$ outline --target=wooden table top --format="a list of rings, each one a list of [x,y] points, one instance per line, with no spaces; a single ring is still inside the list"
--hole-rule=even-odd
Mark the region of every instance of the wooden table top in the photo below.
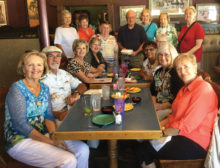
[[[142,97],[142,102],[134,105],[134,109],[130,111],[125,112],[124,119],[122,125],[115,125],[114,123],[103,127],[99,127],[94,125],[90,128],[88,127],[89,117],[84,117],[83,107],[83,103],[81,99],[77,101],[75,105],[71,108],[69,113],[55,133],[55,138],[61,140],[91,140],[98,139],[102,140],[125,139],[156,139],[162,137],[162,132],[160,128],[159,122],[154,110],[149,88],[142,88],[141,92],[132,94],[129,96],[138,96]],[[106,101],[102,100],[102,106],[111,105],[113,104],[113,99],[111,99]],[[97,112],[92,115],[97,115],[102,112]]]

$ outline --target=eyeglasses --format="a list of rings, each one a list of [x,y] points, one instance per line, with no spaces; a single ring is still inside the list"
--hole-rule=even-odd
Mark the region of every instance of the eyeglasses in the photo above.
[[[60,53],[55,55],[51,54],[47,54],[48,57],[53,58],[57,57],[61,58],[62,56]]]

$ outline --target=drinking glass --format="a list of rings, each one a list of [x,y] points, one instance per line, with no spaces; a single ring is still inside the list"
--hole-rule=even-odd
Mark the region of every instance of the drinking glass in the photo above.
[[[116,113],[120,113],[122,117],[123,120],[124,117],[124,113],[125,103],[125,99],[121,98],[116,98],[114,99],[115,111]]]
[[[102,88],[102,95],[104,100],[109,100],[110,94],[110,87],[107,85],[103,85]]]
[[[94,111],[100,111],[101,107],[101,94],[95,93],[91,95],[91,102],[93,110]]]
[[[88,127],[92,127],[92,111],[91,96],[89,95],[84,95],[83,98],[83,102],[84,116],[88,116]]]
[[[123,91],[125,88],[125,79],[123,77],[119,77],[118,80],[117,84],[118,88],[119,91]]]

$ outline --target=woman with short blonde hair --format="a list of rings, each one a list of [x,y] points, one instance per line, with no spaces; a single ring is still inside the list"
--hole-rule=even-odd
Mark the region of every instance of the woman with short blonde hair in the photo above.
[[[185,17],[186,25],[185,25],[182,27],[178,37],[179,45],[179,52],[182,53],[192,54],[196,56],[197,64],[198,62],[198,66],[200,69],[200,63],[202,56],[202,44],[205,36],[205,32],[202,26],[197,22],[196,21],[196,10],[194,6],[190,6],[185,9]],[[189,30],[188,32],[186,31]]]
[[[156,24],[152,22],[152,17],[150,12],[151,11],[147,9],[143,9],[140,15],[140,19],[142,22],[142,26],[143,26],[146,33],[146,36],[149,41],[155,41],[156,32],[157,30],[157,26]]]

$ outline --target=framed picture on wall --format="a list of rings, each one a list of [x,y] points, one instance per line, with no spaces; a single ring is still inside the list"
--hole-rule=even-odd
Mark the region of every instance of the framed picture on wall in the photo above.
[[[4,1],[0,1],[0,26],[7,25],[7,19],[6,8],[6,4],[5,3],[7,2]]]
[[[197,21],[208,22],[206,23],[214,22],[219,23],[220,21],[220,3],[210,3],[208,4],[198,4],[196,5],[197,13]]]
[[[39,21],[38,8],[38,4],[37,0],[26,0],[27,11],[28,15],[29,26],[32,27],[38,26],[39,25]]]
[[[167,12],[171,17],[174,16],[183,16],[185,8],[191,5],[192,5],[192,0],[149,0],[149,8],[151,11],[151,15],[154,16],[158,16],[163,12]]]
[[[138,5],[136,6],[120,6],[120,26],[122,26],[126,24],[127,24],[126,18],[126,14],[128,10],[133,10],[136,14],[136,23],[141,24],[141,22],[139,18],[140,14],[142,11],[142,10],[146,8],[146,6],[144,5]]]

